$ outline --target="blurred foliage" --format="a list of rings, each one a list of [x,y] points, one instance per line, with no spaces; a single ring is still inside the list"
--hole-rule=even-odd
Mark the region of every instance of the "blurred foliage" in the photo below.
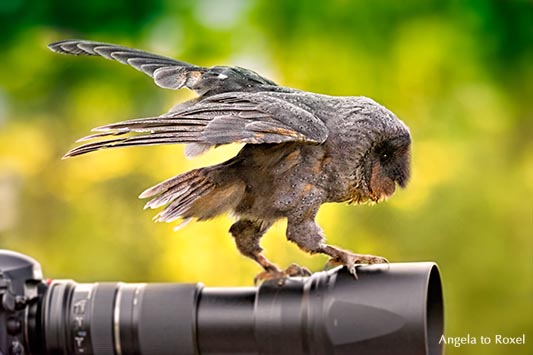
[[[325,205],[318,216],[331,243],[365,253],[384,255],[393,261],[435,260],[441,266],[446,300],[446,327],[448,336],[526,335],[526,346],[493,346],[465,345],[460,348],[448,347],[448,354],[524,354],[531,350],[533,285],[533,107],[533,7],[530,1],[346,1],[208,1],[120,1],[10,0],[0,2],[0,43],[3,47],[0,65],[0,247],[27,253],[41,262],[46,276],[84,281],[101,280],[203,282],[208,285],[249,285],[259,268],[238,254],[227,231],[231,223],[229,216],[190,225],[174,234],[171,225],[153,223],[136,196],[145,188],[187,169],[226,160],[240,148],[235,146],[216,149],[200,159],[184,160],[182,147],[167,146],[110,150],[63,161],[59,158],[94,126],[126,119],[161,114],[176,103],[194,96],[190,93],[160,90],[148,78],[124,66],[101,59],[60,56],[49,52],[45,45],[55,40],[78,37],[133,46],[203,65],[238,65],[250,68],[284,85],[332,95],[366,95],[390,108],[410,126],[414,140],[412,183],[386,203],[371,207]],[[262,240],[268,257],[284,266],[294,261],[319,271],[327,258],[306,255],[285,240],[282,221]]]

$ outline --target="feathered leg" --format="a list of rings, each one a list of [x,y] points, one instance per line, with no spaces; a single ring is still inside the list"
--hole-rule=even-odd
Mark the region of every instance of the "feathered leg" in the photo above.
[[[260,245],[260,239],[272,224],[272,222],[257,220],[241,219],[233,224],[230,229],[230,233],[233,235],[238,250],[244,255],[254,260],[263,267],[264,271],[259,274],[255,277],[254,282],[256,283],[270,279],[284,279],[291,276],[308,276],[311,274],[308,269],[299,267],[295,264],[291,264],[288,268],[282,271],[262,254],[263,250]]]
[[[337,265],[344,265],[357,279],[356,268],[356,264],[365,264],[388,263],[387,259],[382,257],[364,254],[358,254],[330,245],[326,244],[324,234],[321,228],[314,220],[322,199],[321,191],[315,188],[311,188],[307,193],[307,198],[303,199],[301,204],[290,212],[288,216],[287,233],[287,239],[297,244],[303,250],[312,254],[321,253],[331,257],[326,266]]]

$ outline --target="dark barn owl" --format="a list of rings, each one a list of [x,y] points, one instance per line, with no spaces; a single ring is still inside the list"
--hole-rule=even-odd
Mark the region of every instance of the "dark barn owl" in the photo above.
[[[152,77],[158,86],[168,89],[188,88],[199,94],[197,98],[180,104],[160,116],[128,120],[95,128],[95,134],[82,138],[83,144],[69,151],[64,157],[71,157],[102,149],[128,146],[184,143],[187,156],[196,156],[212,147],[233,143],[245,144],[236,156],[220,164],[193,170],[171,178],[143,192],[140,198],[149,198],[146,208],[163,208],[154,218],[160,222],[203,220],[228,212],[237,217],[230,231],[240,252],[260,264],[264,270],[257,278],[262,279],[309,274],[308,270],[294,264],[282,271],[263,255],[259,240],[277,219],[287,218],[286,238],[308,253],[322,253],[330,256],[330,263],[345,265],[355,275],[355,264],[387,262],[383,257],[353,253],[327,244],[322,230],[314,220],[321,204],[329,202],[346,202],[350,203],[379,202],[393,195],[397,186],[404,188],[409,178],[411,137],[408,127],[386,108],[366,97],[340,97],[317,94],[280,86],[250,70],[238,67],[218,66],[207,68],[125,47],[83,40],[67,40],[50,44],[50,49],[63,54],[98,56],[128,64]]]

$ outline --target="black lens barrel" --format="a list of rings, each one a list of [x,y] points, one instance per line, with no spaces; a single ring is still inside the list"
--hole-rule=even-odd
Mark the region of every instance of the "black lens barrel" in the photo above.
[[[197,309],[198,333],[198,350],[200,354],[257,354],[257,344],[255,334],[255,306],[257,289],[252,287],[246,288],[204,288],[200,295]]]
[[[63,355],[70,354],[120,355],[124,354],[157,355],[274,354],[278,355],[359,354],[442,354],[442,347],[437,343],[443,331],[442,290],[437,266],[433,263],[401,263],[358,267],[358,281],[344,268],[317,273],[309,277],[267,281],[257,288],[205,288],[200,284],[139,284],[109,283],[77,284],[72,281],[56,281],[51,284],[43,302],[42,311],[45,354]]]
[[[197,296],[202,287],[196,284],[135,284],[113,283],[78,284],[69,280],[52,282],[43,303],[43,312],[44,346],[46,354],[60,355],[83,354],[108,355],[135,354],[182,355],[195,353],[196,346],[196,314]]]
[[[327,354],[404,354],[409,355],[426,354],[435,355],[443,353],[439,340],[443,331],[443,308],[440,276],[436,264],[427,262],[374,265],[358,268],[358,281],[344,268],[314,274],[306,279],[289,279],[280,285],[278,281],[266,282],[256,289],[245,289],[205,288],[201,293],[198,306],[198,337],[199,353],[203,355],[230,354],[322,355]]]
[[[117,355],[124,354],[137,354],[184,355],[195,354],[196,345],[196,312],[197,298],[202,287],[197,284],[148,284],[131,287],[124,285],[119,290],[116,311],[114,319],[115,325],[115,337],[120,340],[116,342]]]

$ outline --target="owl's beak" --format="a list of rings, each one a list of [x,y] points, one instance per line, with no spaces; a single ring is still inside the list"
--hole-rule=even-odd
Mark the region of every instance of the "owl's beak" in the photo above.
[[[392,185],[387,186],[387,189],[382,190],[377,194],[372,194],[370,199],[374,202],[378,203],[384,201],[385,201],[390,198],[394,194],[395,190],[395,184],[390,184]],[[391,186],[393,187],[388,187]]]

